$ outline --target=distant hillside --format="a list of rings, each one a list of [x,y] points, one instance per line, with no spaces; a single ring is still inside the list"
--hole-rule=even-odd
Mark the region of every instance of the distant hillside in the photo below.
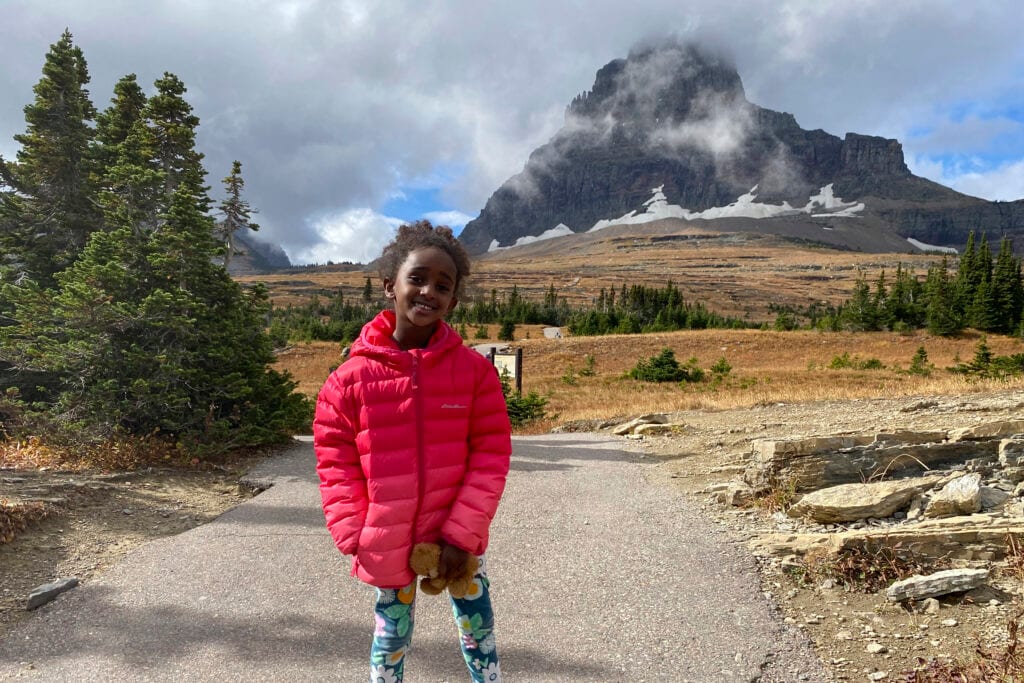
[[[1024,233],[1024,201],[993,202],[971,197],[909,173],[899,141],[849,132],[841,139],[822,130],[804,131],[792,115],[759,107],[746,99],[740,76],[727,60],[693,46],[668,44],[636,51],[599,69],[592,89],[576,97],[567,107],[565,124],[552,140],[532,153],[523,171],[507,181],[491,196],[479,217],[468,224],[460,237],[473,253],[622,224],[641,224],[670,217],[698,227],[751,230],[791,236],[834,247],[875,252],[920,251],[921,246],[961,247],[972,229],[994,237]]]
[[[234,276],[251,275],[270,272],[291,267],[290,259],[280,246],[261,241],[255,238],[240,233],[235,237],[242,253],[233,255],[230,261],[229,273]]]

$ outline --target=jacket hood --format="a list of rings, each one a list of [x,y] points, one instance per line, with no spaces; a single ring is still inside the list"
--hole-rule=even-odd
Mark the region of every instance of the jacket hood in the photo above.
[[[363,327],[359,338],[353,344],[350,351],[350,356],[363,356],[376,359],[393,366],[402,366],[411,361],[412,354],[420,355],[424,362],[428,362],[451,349],[462,346],[463,341],[459,334],[444,321],[439,321],[436,329],[425,348],[406,351],[400,349],[392,336],[396,327],[396,314],[391,310],[384,310]]]

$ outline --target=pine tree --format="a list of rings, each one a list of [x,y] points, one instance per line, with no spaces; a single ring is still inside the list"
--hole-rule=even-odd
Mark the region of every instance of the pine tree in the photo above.
[[[946,336],[957,332],[961,329],[962,324],[954,308],[954,288],[948,272],[948,259],[944,256],[940,264],[929,269],[925,289],[927,300],[926,327],[931,334]]]
[[[886,319],[885,315],[886,305],[890,294],[887,288],[885,278],[885,272],[883,269],[879,275],[871,301],[871,310],[874,318],[872,330],[878,330],[887,327],[891,329],[892,321]]]
[[[194,149],[195,131],[200,121],[192,113],[192,108],[184,98],[185,86],[175,75],[166,72],[163,77],[154,82],[157,94],[145,101],[134,122],[128,125],[125,137],[125,128],[141,101],[134,90],[131,77],[125,77],[119,84],[121,92],[116,98],[102,129],[113,146],[102,155],[105,161],[116,158],[112,166],[102,167],[101,200],[108,227],[130,226],[139,233],[159,230],[177,186],[187,178],[205,178],[201,154]],[[202,209],[207,211],[211,202],[200,181]]]
[[[958,314],[966,319],[970,308],[974,300],[976,289],[981,280],[983,270],[979,266],[975,235],[974,231],[970,231],[964,251],[959,260],[959,265],[956,277],[954,281],[955,303]]]
[[[1024,289],[1022,289],[1020,260],[1014,256],[1011,241],[1005,237],[1001,240],[1000,248],[993,271],[991,284],[993,313],[992,312],[993,332],[1010,333],[1018,327],[1021,317],[1021,309],[1024,304]]]
[[[854,288],[854,292],[851,298],[843,308],[843,320],[846,327],[854,331],[869,331],[877,329],[879,312],[871,295],[870,289],[863,272],[859,272]]]
[[[235,160],[232,165],[232,169],[230,175],[224,178],[223,182],[227,195],[220,205],[220,214],[222,218],[218,225],[218,235],[223,242],[225,251],[223,261],[225,269],[229,269],[231,256],[235,254],[244,254],[237,246],[235,235],[239,230],[247,229],[258,232],[259,225],[251,221],[250,215],[257,212],[250,207],[248,202],[241,197],[244,186],[244,181],[241,175],[241,162]]]
[[[0,158],[0,179],[7,187],[0,202],[0,250],[17,273],[34,278],[46,286],[53,285],[53,275],[71,264],[84,246],[90,234],[100,226],[88,173],[89,147],[93,132],[88,123],[96,116],[86,86],[90,80],[86,62],[80,49],[74,46],[71,34],[66,29],[58,42],[52,45],[46,56],[41,78],[34,87],[35,101],[24,108],[27,132],[13,136],[21,146],[14,164]]]
[[[123,77],[115,84],[114,91],[110,106],[96,116],[93,157],[95,182],[101,185],[108,170],[117,164],[122,147],[143,116],[147,100],[146,96],[139,85],[135,74],[130,74]]]
[[[19,286],[15,299],[18,324],[0,329],[0,353],[16,370],[50,374],[59,381],[44,398],[49,408],[45,413],[64,440],[107,439],[120,434],[145,435],[157,432],[175,437],[179,443],[209,449],[270,442],[285,438],[310,417],[306,398],[294,393],[294,382],[267,367],[273,360],[269,336],[262,330],[270,305],[264,288],[245,293],[214,260],[220,249],[208,209],[210,202],[198,153],[183,147],[170,156],[158,145],[132,145],[132,141],[159,140],[152,128],[165,128],[148,104],[146,120],[133,125],[107,178],[124,179],[126,189],[142,168],[147,179],[158,178],[159,184],[138,184],[146,191],[173,187],[169,195],[155,194],[152,206],[161,207],[151,226],[131,222],[140,205],[110,212],[120,221],[92,235],[78,261],[56,277],[59,290],[45,290],[30,282]],[[163,110],[191,111],[187,104],[164,97]],[[169,157],[187,161],[176,165],[164,163]],[[183,134],[175,138],[184,145],[190,137]]]
[[[199,120],[193,113],[192,107],[184,98],[187,89],[182,81],[172,73],[165,72],[163,76],[154,82],[157,92],[147,103],[144,114],[152,152],[163,179],[163,197],[171,197],[179,185],[187,179],[206,176],[201,164],[204,156],[195,150],[195,138]],[[206,202],[204,210],[208,208],[209,197],[199,199]]]

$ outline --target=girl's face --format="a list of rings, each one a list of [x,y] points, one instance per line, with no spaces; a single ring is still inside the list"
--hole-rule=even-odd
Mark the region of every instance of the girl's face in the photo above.
[[[426,247],[411,251],[400,267],[394,280],[385,278],[384,287],[387,298],[393,300],[396,316],[396,327],[394,338],[403,349],[424,347],[438,324],[458,303],[455,295],[458,273],[454,260],[442,249],[435,247]]]

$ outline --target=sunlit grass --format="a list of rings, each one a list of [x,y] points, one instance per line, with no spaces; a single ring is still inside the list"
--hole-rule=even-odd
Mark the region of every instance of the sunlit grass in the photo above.
[[[523,391],[535,391],[549,400],[547,412],[556,417],[530,430],[543,430],[565,421],[601,419],[654,411],[721,410],[779,403],[902,397],[921,395],[961,395],[1024,387],[1024,377],[1005,381],[972,379],[948,372],[947,367],[972,360],[980,335],[971,332],[955,338],[935,337],[927,334],[783,332],[748,330],[704,330],[659,334],[543,339],[539,328],[518,330],[514,346],[524,349]],[[624,377],[640,358],[656,355],[664,348],[671,348],[681,363],[692,357],[706,370],[722,357],[732,366],[728,375],[718,383],[705,382],[687,385],[643,383]],[[340,344],[320,343],[297,345],[279,357],[279,366],[292,372],[304,393],[316,394],[329,372],[340,360]],[[878,359],[885,367],[879,370],[828,369],[831,360],[845,353],[863,360]],[[988,335],[987,344],[996,356],[1024,352],[1020,339]],[[918,348],[923,346],[935,369],[929,377],[905,372]],[[594,357],[594,376],[579,375],[588,355]]]

